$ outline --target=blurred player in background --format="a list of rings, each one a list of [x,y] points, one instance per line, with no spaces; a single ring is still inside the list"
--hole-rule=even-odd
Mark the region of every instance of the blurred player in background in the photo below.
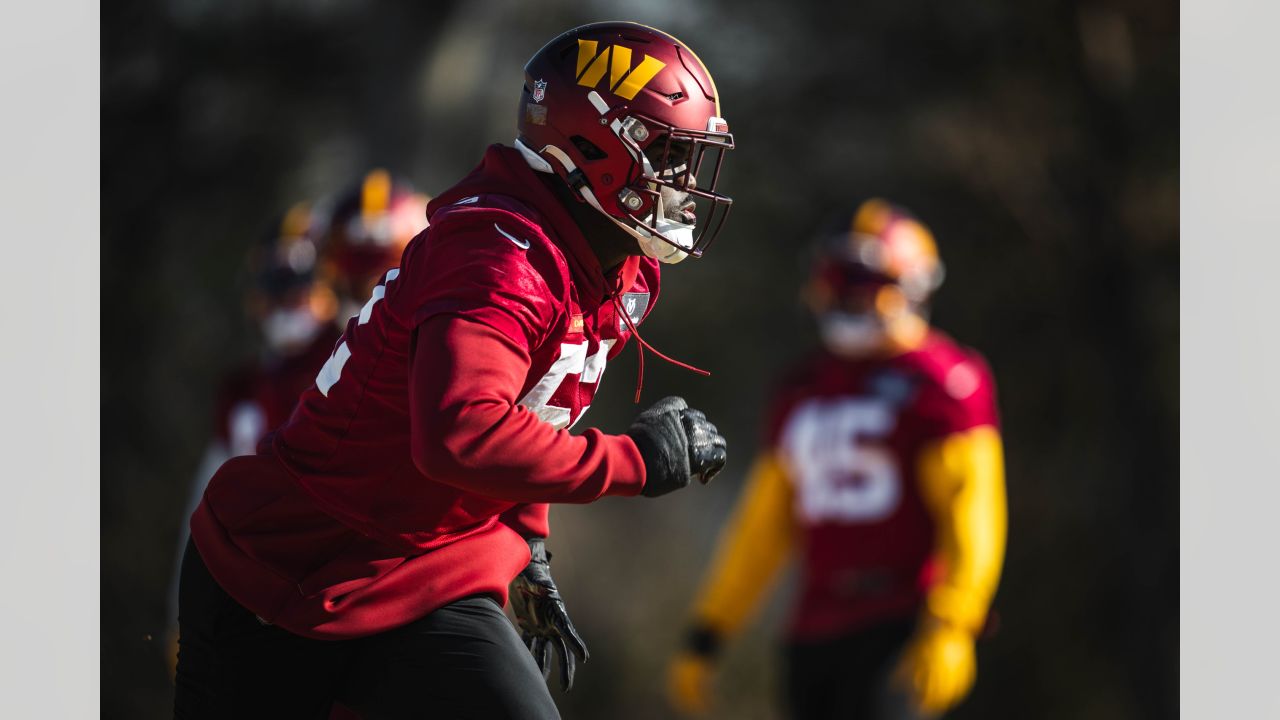
[[[261,347],[258,357],[232,370],[223,383],[215,408],[214,434],[205,463],[213,462],[209,472],[201,478],[199,491],[213,470],[230,456],[252,454],[263,434],[286,421],[300,392],[310,384],[315,369],[326,359],[339,332],[335,320],[339,304],[331,285],[317,276],[320,249],[316,240],[315,214],[309,204],[301,203],[287,210],[277,229],[252,248],[248,260],[252,284],[245,301],[246,312],[259,331]]]
[[[376,169],[366,175],[361,182],[338,197],[319,239],[323,248],[320,275],[337,293],[341,310],[339,317],[343,320],[356,315],[386,271],[399,265],[405,245],[426,226],[426,210],[430,197],[416,191],[413,186],[382,169]]]
[[[723,153],[734,148],[710,74],[689,48],[667,34],[635,23],[599,23],[570,30],[549,43],[526,64],[515,147],[492,145],[475,171],[430,203],[430,227],[410,242],[397,267],[382,273],[287,423],[261,443],[257,455],[233,458],[218,469],[194,514],[180,580],[181,642],[175,703],[176,717],[326,717],[336,700],[369,717],[558,718],[545,678],[556,655],[566,690],[585,651],[549,571],[548,502],[587,503],[608,495],[656,497],[713,477],[726,463],[725,440],[705,417],[678,398],[664,398],[640,413],[624,435],[567,432],[591,405],[606,364],[632,339],[659,296],[660,265],[700,255],[713,240],[732,201],[715,191]],[[343,243],[358,245],[369,219],[363,212],[339,229]],[[510,593],[523,639],[501,611]],[[366,183],[361,202],[394,196]]]
[[[823,233],[805,297],[820,326],[823,349],[800,362],[777,386],[758,456],[694,605],[687,645],[667,669],[671,703],[688,714],[701,714],[711,706],[711,682],[718,650],[745,623],[788,558],[798,558],[800,587],[786,636],[786,700],[795,719],[935,717],[964,698],[975,679],[975,638],[983,628],[1002,564],[1006,525],[1005,490],[993,379],[983,358],[927,325],[927,301],[943,277],[932,234],[911,214],[873,199]]]

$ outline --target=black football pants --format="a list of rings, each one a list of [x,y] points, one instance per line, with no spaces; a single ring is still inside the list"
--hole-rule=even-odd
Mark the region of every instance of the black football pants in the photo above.
[[[223,591],[211,576],[192,543],[187,544],[179,584],[179,655],[176,678],[175,719],[221,720],[254,718],[327,720],[336,701],[356,711],[365,720],[412,718],[552,719],[560,717],[539,669],[495,599],[477,595],[454,602],[406,626],[375,635],[351,640],[323,641],[302,637],[262,622]]]
[[[914,621],[901,620],[878,625],[856,633],[818,642],[792,643],[786,647],[786,696],[790,718],[797,720],[916,720],[923,717],[916,712],[905,693],[893,687],[890,677],[903,650],[914,630]]]

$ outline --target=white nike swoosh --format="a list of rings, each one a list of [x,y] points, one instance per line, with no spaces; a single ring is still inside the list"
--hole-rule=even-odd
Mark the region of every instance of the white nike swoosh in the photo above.
[[[529,241],[527,240],[520,239],[504,231],[495,222],[494,226],[497,231],[518,247],[525,250],[529,249],[531,245]]]

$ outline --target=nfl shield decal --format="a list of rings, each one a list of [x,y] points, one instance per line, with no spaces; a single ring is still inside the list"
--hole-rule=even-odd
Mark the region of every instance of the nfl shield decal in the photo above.
[[[633,324],[638,325],[646,312],[650,301],[650,292],[630,292],[624,294],[622,298],[622,305]],[[627,329],[625,319],[618,317],[618,331],[624,333]]]
[[[535,103],[540,103],[545,97],[545,91],[548,83],[544,80],[540,79],[534,82],[534,87],[532,91],[532,98]]]

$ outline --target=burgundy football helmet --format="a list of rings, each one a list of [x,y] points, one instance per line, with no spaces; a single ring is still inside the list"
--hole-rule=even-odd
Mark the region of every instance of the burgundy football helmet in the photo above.
[[[645,253],[664,262],[677,262],[689,255],[700,257],[721,229],[733,201],[716,190],[725,151],[733,149],[735,142],[721,113],[718,93],[711,75],[692,50],[672,36],[648,26],[627,22],[602,22],[577,27],[550,41],[527,62],[518,123],[517,146],[535,169],[557,174],[586,202],[636,238]],[[707,217],[699,220],[695,203],[702,200]]]
[[[817,315],[825,344],[839,354],[854,355],[883,348],[888,344],[906,346],[919,339],[927,329],[928,299],[942,282],[944,272],[931,231],[907,211],[878,198],[862,203],[854,213],[839,215],[818,234],[815,260],[804,296],[811,310]]]
[[[332,283],[345,304],[355,304],[357,308],[366,301],[369,293],[387,270],[397,266],[407,243],[427,225],[426,212],[428,197],[416,191],[409,182],[394,177],[384,169],[375,169],[367,174],[360,183],[337,198],[322,235],[323,275]]]
[[[251,249],[248,258],[248,267],[252,277],[252,285],[245,298],[247,313],[258,325],[267,349],[274,354],[287,355],[304,350],[336,313],[338,304],[331,287],[316,275],[318,253],[315,235],[315,214],[309,203],[298,203],[291,207]]]

